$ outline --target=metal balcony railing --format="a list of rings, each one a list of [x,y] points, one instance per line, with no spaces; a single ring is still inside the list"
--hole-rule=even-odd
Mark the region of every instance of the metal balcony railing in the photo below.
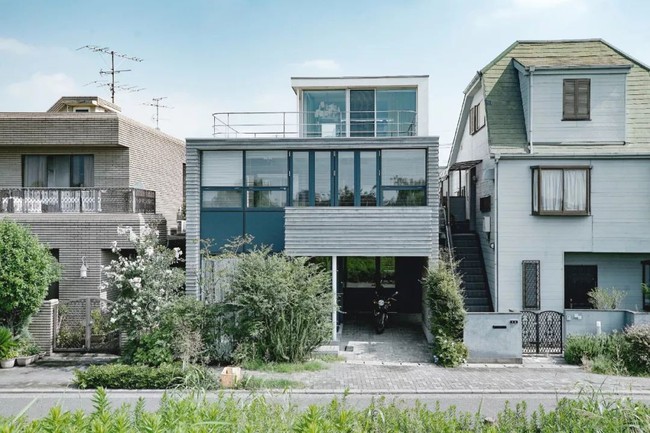
[[[31,214],[46,213],[156,213],[156,195],[155,191],[132,188],[9,188],[0,190],[0,213],[27,213]]]
[[[268,138],[347,137],[380,137],[417,136],[417,112],[410,110],[371,111],[355,111],[347,112],[327,110],[319,110],[312,112],[223,112],[213,113],[213,137],[218,138]]]

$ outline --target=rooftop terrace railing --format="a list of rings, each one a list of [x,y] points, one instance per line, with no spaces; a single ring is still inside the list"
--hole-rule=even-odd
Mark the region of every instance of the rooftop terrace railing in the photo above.
[[[350,137],[382,137],[417,136],[417,112],[410,110],[369,111],[352,111],[348,112],[327,110],[318,110],[314,112],[263,112],[223,112],[213,113],[213,137],[218,138],[297,138]]]
[[[5,213],[21,214],[60,213],[144,213],[151,214],[156,212],[156,195],[155,191],[132,188],[7,188],[0,190],[0,214]]]

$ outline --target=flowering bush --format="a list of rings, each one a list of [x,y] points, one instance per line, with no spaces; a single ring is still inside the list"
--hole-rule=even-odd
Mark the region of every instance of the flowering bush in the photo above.
[[[180,260],[181,252],[179,248],[171,250],[159,244],[159,232],[146,224],[138,234],[130,227],[118,228],[118,234],[127,237],[135,247],[136,255],[133,259],[121,255],[103,270],[105,278],[102,284],[105,290],[118,292],[118,298],[111,308],[111,321],[132,339],[148,334],[157,328],[162,310],[178,298],[185,279],[184,270],[171,267]],[[116,240],[111,247],[115,254],[120,252]]]

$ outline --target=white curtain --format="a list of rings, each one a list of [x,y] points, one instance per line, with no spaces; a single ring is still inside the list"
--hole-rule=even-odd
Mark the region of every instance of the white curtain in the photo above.
[[[24,157],[24,172],[23,187],[43,187],[47,186],[47,157],[43,156],[38,156],[28,155]]]
[[[562,211],[562,192],[563,188],[562,177],[562,170],[541,170],[541,211]]]
[[[567,211],[587,211],[587,205],[586,201],[587,195],[587,170],[564,170],[564,189],[565,193],[564,198],[564,209]]]

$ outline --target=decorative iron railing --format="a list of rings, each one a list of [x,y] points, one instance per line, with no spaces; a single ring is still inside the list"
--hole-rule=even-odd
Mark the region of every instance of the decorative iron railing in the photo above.
[[[213,113],[213,137],[218,138],[289,138],[298,137],[302,138],[345,137],[380,137],[417,136],[417,111],[408,110],[366,111],[329,111],[321,110],[313,112],[302,111],[298,112],[225,112]]]
[[[0,190],[0,213],[129,213],[156,213],[156,195],[154,191],[131,188],[9,188]]]

